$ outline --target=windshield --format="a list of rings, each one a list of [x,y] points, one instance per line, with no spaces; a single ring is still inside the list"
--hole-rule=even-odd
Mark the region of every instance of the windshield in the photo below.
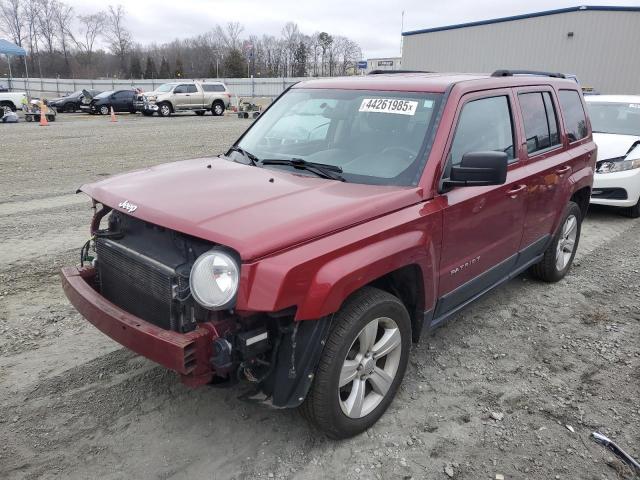
[[[590,117],[593,131],[597,133],[607,133],[640,136],[640,102],[636,103],[616,103],[594,102],[587,102]]]
[[[156,88],[155,92],[162,93],[170,92],[175,86],[175,84],[169,83],[165,84],[163,84]]]
[[[238,146],[254,155],[259,159],[302,159],[306,161],[342,167],[344,180],[359,183],[394,185],[416,185],[425,163],[436,111],[442,95],[429,93],[318,89],[292,89],[263,114],[243,137]],[[271,166],[267,167],[293,170],[291,166]],[[242,154],[232,153],[234,159]]]
[[[105,91],[93,97],[94,99],[98,99],[105,98],[111,95],[115,91]]]

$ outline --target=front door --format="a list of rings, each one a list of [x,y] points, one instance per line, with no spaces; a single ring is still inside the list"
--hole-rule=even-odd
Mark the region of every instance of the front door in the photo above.
[[[446,206],[443,213],[443,243],[439,273],[438,301],[433,319],[436,324],[444,315],[459,307],[505,278],[514,269],[523,231],[527,179],[523,162],[518,157],[517,136],[513,114],[514,97],[511,91],[507,89],[464,96],[457,114],[455,133],[448,148],[445,178],[451,166],[460,163],[465,152],[502,151],[507,153],[509,160],[506,184],[493,186],[458,186],[443,194],[446,198]]]
[[[177,109],[187,109],[191,108],[191,101],[192,93],[190,92],[190,88],[193,85],[185,84],[176,86],[173,92],[174,107]]]

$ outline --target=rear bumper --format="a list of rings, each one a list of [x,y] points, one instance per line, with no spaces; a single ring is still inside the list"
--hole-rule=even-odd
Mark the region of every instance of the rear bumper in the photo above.
[[[95,276],[95,268],[64,267],[61,272],[62,283],[65,294],[74,307],[93,325],[112,339],[136,353],[180,374],[184,383],[190,386],[197,386],[210,382],[214,373],[210,362],[212,354],[212,343],[219,335],[212,323],[201,324],[193,331],[184,334],[163,329],[126,312],[104,298],[91,286]]]

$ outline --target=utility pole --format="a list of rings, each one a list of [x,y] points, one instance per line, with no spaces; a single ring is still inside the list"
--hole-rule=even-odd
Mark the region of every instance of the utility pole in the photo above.
[[[402,58],[403,48],[403,38],[404,38],[402,34],[404,29],[404,19],[405,11],[403,10],[401,14],[401,28],[400,35],[401,33],[400,51],[400,55]]]

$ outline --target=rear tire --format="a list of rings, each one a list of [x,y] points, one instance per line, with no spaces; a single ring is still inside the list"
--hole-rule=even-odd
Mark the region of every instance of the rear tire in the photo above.
[[[565,277],[571,266],[576,253],[580,238],[582,218],[582,213],[580,208],[575,202],[570,201],[566,208],[559,227],[550,244],[544,253],[543,259],[538,263],[532,266],[530,270],[533,276],[540,280],[547,282],[556,282]]]
[[[351,296],[335,315],[311,388],[304,402],[299,408],[303,416],[315,427],[333,439],[348,438],[363,432],[374,424],[386,410],[395,396],[405,372],[411,344],[411,325],[409,315],[405,307],[397,297],[376,288],[366,287]]]
[[[630,218],[639,218],[640,216],[640,198],[637,203],[633,206],[631,207],[625,208],[622,210],[622,214]]]
[[[211,110],[213,115],[216,116],[222,116],[224,113],[225,108],[223,102],[216,100],[218,101],[214,101]]]

